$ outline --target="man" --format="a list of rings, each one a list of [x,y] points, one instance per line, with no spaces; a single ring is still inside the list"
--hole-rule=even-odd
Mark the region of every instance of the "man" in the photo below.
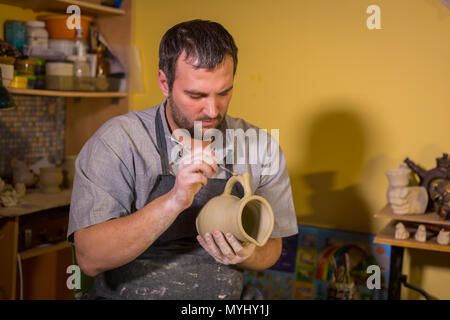
[[[74,243],[78,265],[87,275],[95,276],[94,288],[86,297],[113,299],[238,299],[243,297],[243,270],[263,270],[273,265],[279,258],[282,248],[282,238],[298,232],[290,185],[283,154],[277,146],[277,171],[265,175],[262,162],[234,164],[227,155],[226,171],[219,168],[216,155],[222,150],[211,149],[211,142],[198,140],[199,131],[204,134],[214,129],[220,133],[235,129],[247,130],[257,128],[240,119],[232,118],[226,114],[232,94],[234,77],[237,65],[237,48],[232,37],[219,23],[196,20],[176,25],[166,32],[160,44],[158,81],[166,100],[159,106],[113,118],[104,124],[85,145],[78,156],[71,203],[68,239]],[[218,230],[206,235],[196,235],[195,217],[207,201],[223,192],[230,170],[241,174],[250,172],[252,191],[269,201],[274,211],[275,221],[271,237],[263,247],[241,243],[231,234],[224,234]],[[171,139],[175,132],[186,133],[175,136],[194,151],[182,153]],[[243,197],[242,188],[234,187],[233,194]],[[249,152],[248,142],[236,146]]]

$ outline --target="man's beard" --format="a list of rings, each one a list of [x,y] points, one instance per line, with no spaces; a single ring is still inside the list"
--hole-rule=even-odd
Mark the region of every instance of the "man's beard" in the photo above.
[[[168,98],[171,107],[169,111],[171,114],[173,120],[178,128],[185,129],[189,132],[191,137],[195,139],[194,130],[194,123],[191,123],[184,115],[181,111],[179,107],[174,101],[171,93]],[[211,121],[215,120],[216,122],[215,127],[210,127],[207,129],[216,128],[221,128],[222,124],[225,117],[219,114],[215,119],[207,118],[203,118],[195,119],[195,121]],[[203,135],[200,131],[199,133]]]

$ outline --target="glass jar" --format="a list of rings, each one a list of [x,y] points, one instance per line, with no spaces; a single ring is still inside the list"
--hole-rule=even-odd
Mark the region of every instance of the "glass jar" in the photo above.
[[[21,60],[16,60],[15,65],[15,70],[16,74],[20,75],[24,74],[31,75],[35,75],[36,63],[37,65],[36,61],[29,59],[19,59]]]

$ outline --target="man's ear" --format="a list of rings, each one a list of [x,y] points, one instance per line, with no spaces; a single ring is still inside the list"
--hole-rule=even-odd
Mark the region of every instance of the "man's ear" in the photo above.
[[[158,82],[161,90],[163,94],[167,99],[169,95],[169,87],[168,80],[164,72],[160,69],[159,68],[158,75]]]

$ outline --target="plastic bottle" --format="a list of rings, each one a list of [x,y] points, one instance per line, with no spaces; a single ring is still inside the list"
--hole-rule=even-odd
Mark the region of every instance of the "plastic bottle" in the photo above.
[[[26,33],[27,45],[30,47],[39,47],[44,49],[48,49],[48,41],[49,35],[45,27],[45,22],[41,21],[28,21],[25,23],[26,29]]]
[[[90,70],[89,66],[87,62],[86,51],[82,38],[82,29],[80,28],[81,29],[77,29],[77,33],[73,52],[74,54],[73,58],[74,64],[74,76],[77,77],[89,77],[90,75]]]

